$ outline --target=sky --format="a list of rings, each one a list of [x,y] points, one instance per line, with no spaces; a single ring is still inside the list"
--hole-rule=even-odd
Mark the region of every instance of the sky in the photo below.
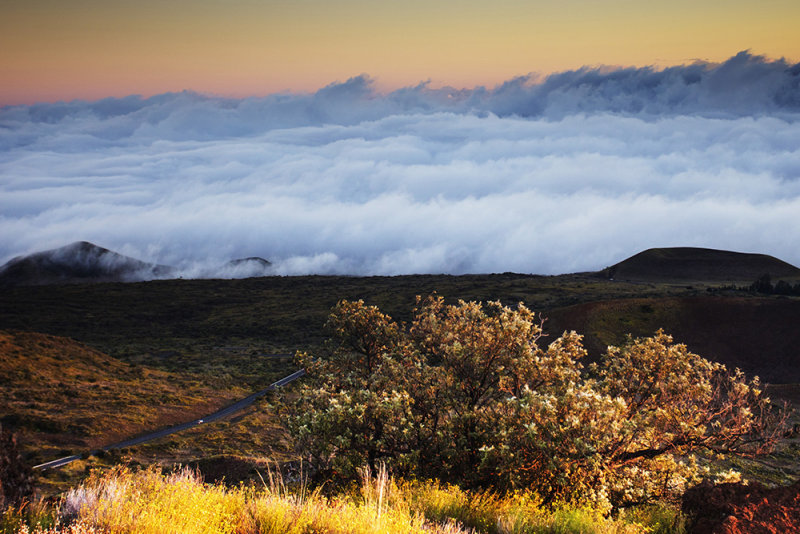
[[[0,20],[0,257],[0,265],[13,257],[85,240],[140,259],[178,267],[184,276],[228,276],[214,267],[234,258],[260,256],[274,262],[267,274],[392,274],[514,272],[552,274],[601,269],[649,247],[694,246],[770,254],[800,266],[800,44],[792,23],[800,19],[800,3],[779,1],[747,2],[522,1],[402,2],[232,1],[150,2],[6,0]]]
[[[308,92],[367,73],[381,90],[392,90],[430,80],[434,86],[492,87],[514,77],[535,72],[542,75],[588,66],[671,66],[698,60],[720,62],[746,48],[767,57],[800,60],[800,41],[797,37],[800,4],[794,0],[655,0],[491,0],[141,0],[4,0],[0,20],[0,105],[141,94],[145,96],[187,90],[226,96],[262,96],[277,92]]]

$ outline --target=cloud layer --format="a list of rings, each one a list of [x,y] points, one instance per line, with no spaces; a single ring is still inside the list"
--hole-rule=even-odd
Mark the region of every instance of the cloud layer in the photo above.
[[[424,84],[385,94],[376,93],[366,75],[328,86],[313,94],[288,94],[239,100],[208,97],[191,93],[0,108],[0,260],[84,239],[142,260],[179,266],[188,276],[237,275],[208,269],[232,258],[259,256],[271,260],[274,274],[332,273],[365,274],[500,272],[511,271],[549,274],[601,268],[653,246],[701,246],[772,254],[800,266],[800,66],[741,53],[721,65],[697,64],[666,69],[582,69],[538,79],[532,76],[517,78],[493,89],[433,89]]]

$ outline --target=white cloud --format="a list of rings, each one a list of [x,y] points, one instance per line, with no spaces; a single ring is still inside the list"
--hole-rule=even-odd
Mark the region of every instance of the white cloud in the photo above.
[[[652,246],[700,246],[769,253],[800,266],[800,146],[800,67],[743,54],[721,65],[693,65],[668,69],[582,70],[554,75],[537,85],[522,77],[493,90],[432,90],[423,85],[384,95],[376,94],[365,76],[306,95],[275,95],[261,99],[227,100],[186,94],[0,108],[0,260],[85,239],[143,260],[179,266],[186,276],[236,276],[250,273],[213,269],[233,258],[260,256],[271,260],[275,274],[328,273],[368,274],[496,272],[513,271],[545,274],[598,269]]]

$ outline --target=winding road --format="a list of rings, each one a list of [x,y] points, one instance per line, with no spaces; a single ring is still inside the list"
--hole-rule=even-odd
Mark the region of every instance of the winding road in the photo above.
[[[305,370],[301,369],[271,384],[267,387],[202,418],[169,427],[106,446],[86,453],[64,457],[34,466],[33,469],[50,469],[63,466],[74,461],[82,459],[100,452],[129,447],[150,441],[197,426],[215,421],[248,407],[257,399],[263,396],[270,391],[287,384],[305,375]]]

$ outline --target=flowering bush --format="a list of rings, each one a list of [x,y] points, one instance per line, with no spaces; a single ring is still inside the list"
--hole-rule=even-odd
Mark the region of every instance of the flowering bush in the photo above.
[[[521,303],[514,310],[492,301],[485,306],[470,301],[446,306],[442,297],[419,299],[410,325],[400,325],[374,307],[342,300],[332,311],[328,324],[332,334],[325,354],[317,359],[302,352],[296,357],[311,378],[288,413],[287,424],[304,456],[327,478],[356,479],[358,467],[383,462],[399,475],[430,477],[467,485],[490,485],[504,489],[523,487],[534,491],[547,503],[579,503],[599,509],[677,495],[704,474],[695,457],[696,452],[756,454],[768,451],[781,431],[782,415],[773,410],[754,380],[748,382],[738,369],[732,372],[695,354],[660,331],[650,338],[630,339],[623,347],[610,347],[598,363],[584,369],[581,363],[586,354],[579,335],[568,331],[545,348],[541,347],[541,320]]]

